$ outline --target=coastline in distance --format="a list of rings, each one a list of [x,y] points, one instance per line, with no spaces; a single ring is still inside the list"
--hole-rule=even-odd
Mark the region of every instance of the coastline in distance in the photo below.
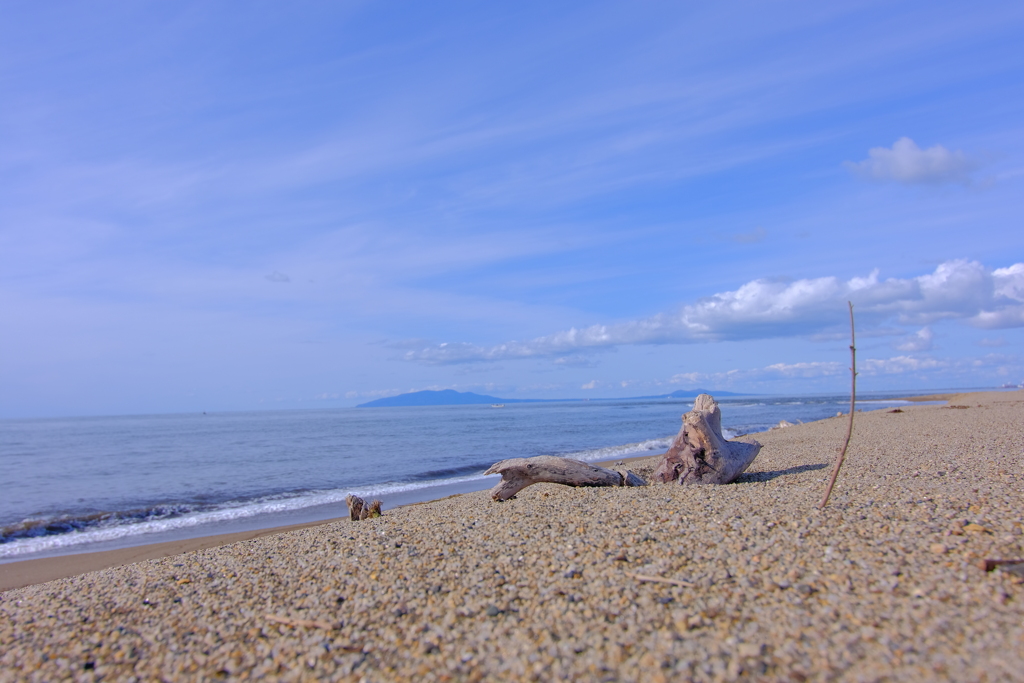
[[[633,397],[614,399],[588,399],[580,398],[558,399],[510,399],[478,394],[471,392],[460,392],[450,389],[441,391],[431,390],[417,391],[379,399],[358,405],[357,407],[392,407],[495,404],[527,403],[600,400],[632,400],[693,398],[702,393],[709,393],[715,396],[738,396],[743,394],[721,391],[715,392],[702,389],[688,390],[679,390],[665,395]]]

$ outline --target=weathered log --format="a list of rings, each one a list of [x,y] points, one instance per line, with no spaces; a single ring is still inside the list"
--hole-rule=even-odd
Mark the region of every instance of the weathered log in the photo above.
[[[379,500],[374,500],[368,503],[360,497],[353,495],[347,495],[346,500],[349,510],[351,521],[358,521],[374,517],[382,516],[381,510],[382,502]]]
[[[653,475],[655,480],[662,483],[677,482],[681,484],[724,484],[732,482],[742,474],[753,461],[761,448],[761,444],[725,440],[721,431],[721,411],[711,395],[701,394],[696,398],[693,409],[682,416],[683,423],[681,429]]]
[[[538,456],[529,458],[517,458],[499,461],[490,467],[484,474],[501,474],[502,480],[491,490],[493,500],[502,501],[510,499],[527,486],[538,483],[556,483],[575,487],[588,486],[642,486],[647,484],[641,477],[630,471],[616,471],[596,466],[577,460],[553,456]]]

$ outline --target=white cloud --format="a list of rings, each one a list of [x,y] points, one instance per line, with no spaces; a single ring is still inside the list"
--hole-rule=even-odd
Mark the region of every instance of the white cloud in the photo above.
[[[466,342],[448,343],[408,350],[403,358],[432,365],[571,355],[582,350],[641,344],[690,343],[815,335],[847,330],[846,301],[854,302],[859,330],[869,332],[896,325],[928,325],[943,319],[959,319],[981,328],[1024,327],[1024,262],[992,271],[977,262],[959,260],[941,264],[931,273],[912,278],[880,280],[878,271],[844,281],[834,277],[790,281],[756,280],[743,285],[736,290],[720,293],[681,307],[677,312],[608,325],[573,328],[524,342],[514,341],[492,346],[482,346]],[[917,339],[920,345],[929,340],[930,331]]]
[[[724,372],[703,373],[699,372],[680,373],[671,377],[668,383],[689,386],[700,384],[714,384],[718,386],[727,386],[743,383],[789,379],[814,379],[844,375],[849,376],[850,370],[848,363],[833,361],[812,361],[814,362],[777,363],[758,368],[734,369]],[[870,358],[858,359],[857,366],[858,375],[872,376],[901,374],[926,370],[947,369],[959,370],[995,367],[1001,364],[1014,366],[1015,359],[991,356],[982,358],[957,360],[913,357],[908,354],[889,358]]]
[[[1019,263],[1006,268],[1001,268],[993,271],[993,276],[995,280],[995,292],[996,296],[1004,297],[1014,299],[1018,301],[1024,301],[1024,263]]]
[[[1019,263],[1006,268],[997,269],[993,271],[994,297],[1009,301],[1024,302],[1024,263]],[[1024,306],[1014,306],[993,310],[981,311],[974,322],[979,327],[991,329],[1017,327],[1024,326]]]
[[[599,364],[594,360],[581,355],[571,355],[556,358],[553,362],[562,367],[570,367],[591,368],[595,367]]]
[[[723,372],[708,373],[694,372],[676,374],[669,380],[670,384],[691,385],[705,383],[725,384],[755,380],[790,379],[810,379],[840,375],[849,373],[848,365],[834,361],[811,361],[792,363],[777,363],[758,368],[734,369]]]
[[[582,385],[581,389],[587,390],[591,390],[596,388],[598,384],[597,380],[591,380],[591,381]]]
[[[685,373],[680,373],[673,376],[669,379],[669,384],[692,385],[702,382],[709,378],[708,373],[692,372]]]
[[[933,331],[928,327],[924,327],[914,334],[904,338],[902,342],[898,343],[896,347],[899,351],[917,352],[931,350],[933,343]]]
[[[887,359],[866,359],[858,364],[858,373],[867,375],[894,374],[927,370],[932,370],[949,367],[951,362],[944,360],[938,360],[931,358],[916,358],[909,356],[899,356]]]
[[[847,367],[838,362],[801,362],[792,364],[779,363],[766,366],[762,372],[766,374],[775,374],[787,377],[797,377],[806,378],[836,375],[848,371]]]
[[[869,149],[869,158],[860,162],[845,162],[845,166],[858,175],[874,180],[885,181],[894,181],[906,184],[922,183],[927,184],[937,184],[951,182],[970,183],[970,172],[978,165],[962,151],[951,151],[941,145],[937,145],[923,150],[910,138],[902,137],[893,144],[892,148],[878,147]]]

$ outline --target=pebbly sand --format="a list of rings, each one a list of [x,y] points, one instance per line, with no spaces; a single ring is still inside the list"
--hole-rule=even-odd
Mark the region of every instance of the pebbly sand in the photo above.
[[[846,427],[845,416],[754,435],[765,447],[741,481],[727,486],[572,489],[555,485],[533,485],[507,503],[494,503],[485,491],[387,511],[382,518],[355,523],[340,521],[102,570],[0,593],[0,681],[243,680],[532,680],[641,681],[678,680],[1024,680],[1024,584],[1013,572],[980,569],[979,559],[1024,559],[1024,392],[954,395],[949,406],[920,406],[858,414],[849,453],[828,510],[816,507]]]

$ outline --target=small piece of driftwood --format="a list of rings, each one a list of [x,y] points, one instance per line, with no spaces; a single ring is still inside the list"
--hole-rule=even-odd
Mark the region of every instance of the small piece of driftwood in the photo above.
[[[721,412],[713,397],[707,394],[701,394],[696,398],[693,410],[683,415],[682,427],[654,474],[655,481],[663,483],[696,484],[727,484],[739,477],[753,461],[761,448],[761,444],[727,441],[721,434]]]
[[[374,517],[380,517],[382,502],[379,500],[374,500],[368,503],[360,497],[353,495],[346,496],[346,502],[348,506],[351,521],[358,521]]]
[[[490,467],[484,474],[501,474],[502,480],[491,491],[492,498],[497,501],[504,501],[510,499],[527,486],[538,483],[556,483],[574,487],[617,486],[642,486],[647,484],[641,477],[630,471],[616,471],[593,465],[577,460],[553,456],[537,456],[529,458],[516,458],[499,461]]]
[[[1017,572],[1024,572],[1024,559],[1013,559],[1009,560],[1001,559],[984,559],[979,562],[979,566],[986,572],[990,572],[998,568],[1008,567],[1018,567]]]
[[[651,582],[664,583],[682,587],[694,587],[693,583],[686,581],[639,574],[629,572],[625,572],[624,574],[639,581],[646,582]]]

